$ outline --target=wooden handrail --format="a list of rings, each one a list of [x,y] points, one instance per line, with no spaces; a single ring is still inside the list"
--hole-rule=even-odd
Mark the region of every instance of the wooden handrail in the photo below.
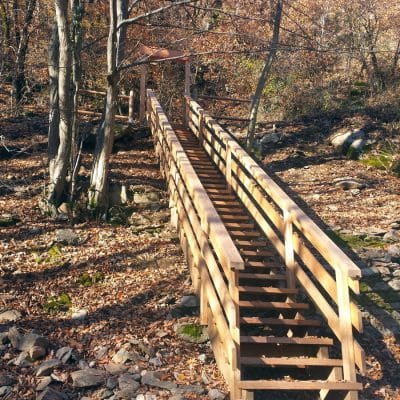
[[[192,99],[186,98],[188,124],[193,133],[200,138],[206,151],[214,161],[218,159],[217,166],[226,177],[228,185],[233,189],[261,228],[270,239],[284,260],[287,268],[288,285],[293,287],[295,278],[300,282],[316,306],[326,318],[329,326],[341,342],[345,379],[351,381],[355,379],[355,362],[363,373],[365,369],[364,351],[353,337],[352,325],[361,332],[362,328],[361,314],[356,305],[350,300],[349,288],[358,294],[361,272],[359,268],[317,225],[245,151],[232,136],[228,133]],[[295,260],[295,254],[297,255],[319,283],[337,304],[338,312],[334,310],[302,268]],[[302,237],[324,258],[335,273],[334,278],[308,249]],[[281,236],[277,235],[269,221],[273,223]],[[280,213],[276,211],[275,206],[279,209]]]
[[[81,89],[80,88],[79,93],[86,94],[97,95],[101,96],[105,96],[106,94],[106,92],[105,91],[101,91],[85,89]],[[129,100],[130,96],[128,95],[117,95],[117,97],[122,99]]]
[[[174,134],[171,126],[152,90],[148,89],[147,94],[148,98],[155,108],[158,115],[160,127],[165,131],[167,140],[168,141],[181,173],[185,175],[185,183],[198,211],[201,221],[203,229],[209,237],[214,249],[218,255],[222,264],[227,266],[231,269],[235,269],[240,270],[244,269],[244,262],[238,250],[232,240],[223,222],[208,196],[205,190],[186,155],[184,150],[179,141]]]

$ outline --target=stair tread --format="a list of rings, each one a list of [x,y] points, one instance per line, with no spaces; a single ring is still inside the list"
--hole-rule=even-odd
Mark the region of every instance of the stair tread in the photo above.
[[[298,289],[286,288],[267,287],[249,286],[239,286],[239,292],[245,293],[274,294],[296,294],[300,291]]]
[[[277,256],[275,255],[277,254],[270,250],[262,250],[258,251],[254,250],[243,250],[241,251],[242,255],[243,255],[247,257],[266,257]]]
[[[273,325],[296,326],[313,326],[317,327],[321,325],[321,323],[319,320],[297,319],[270,318],[252,317],[241,317],[240,322],[244,324],[255,325]]]
[[[253,240],[243,240],[237,239],[239,240],[235,240],[235,244],[239,246],[240,247],[266,247],[267,245],[267,241],[265,240],[257,240],[259,241]]]
[[[251,300],[253,301],[241,301],[239,302],[239,306],[244,308],[248,308],[271,309],[307,309],[309,308],[309,304],[305,303],[289,302],[291,303],[285,302],[268,302],[256,300]]]
[[[291,381],[285,380],[245,380],[239,382],[239,387],[243,389],[252,390],[297,390],[318,390],[322,389],[333,390],[362,390],[362,384],[357,382],[339,381],[312,380],[306,381],[295,380]]]
[[[241,336],[240,339],[241,343],[266,344],[288,344],[311,345],[333,345],[333,339],[329,338],[321,337],[289,337],[283,336],[285,337],[269,336]]]
[[[245,232],[234,230],[233,230],[229,232],[232,237],[240,237],[244,238],[255,237],[262,237],[262,236],[259,232],[253,231]],[[218,208],[217,209],[219,212]]]
[[[254,224],[252,223],[244,223],[230,222],[226,222],[225,225],[227,228],[242,229],[254,229]]]
[[[265,279],[266,280],[285,280],[287,279],[286,275],[280,274],[267,274],[255,273],[239,272],[239,278],[242,279],[261,280]]]
[[[267,262],[263,261],[256,261],[252,260],[254,261],[246,261],[245,263],[245,267],[254,268],[279,268],[283,266],[282,263],[278,262],[268,261]]]
[[[340,359],[318,358],[310,357],[240,357],[241,364],[258,366],[261,365],[299,366],[321,366],[319,367],[328,366],[342,366],[344,362]]]

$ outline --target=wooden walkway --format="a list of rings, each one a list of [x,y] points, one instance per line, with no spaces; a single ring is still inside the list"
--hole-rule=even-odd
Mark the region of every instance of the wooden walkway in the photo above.
[[[255,393],[261,393],[259,399],[319,399],[324,400],[357,399],[361,384],[357,382],[356,369],[363,374],[365,369],[364,352],[354,338],[353,329],[362,332],[362,323],[359,310],[350,298],[350,292],[359,293],[360,270],[315,224],[251,158],[230,135],[226,132],[191,99],[187,98],[186,119],[189,128],[171,127],[152,90],[147,91],[147,117],[153,135],[163,174],[168,184],[172,219],[178,230],[182,247],[189,265],[195,290],[199,293],[201,305],[201,323],[207,326],[217,363],[230,389],[230,399],[253,399]]]

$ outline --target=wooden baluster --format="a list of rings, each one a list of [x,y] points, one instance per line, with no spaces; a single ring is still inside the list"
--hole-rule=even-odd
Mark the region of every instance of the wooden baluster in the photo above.
[[[226,172],[225,172],[228,189],[232,194],[232,151],[230,145],[231,140],[227,140],[225,143],[226,147]]]
[[[336,273],[337,295],[338,301],[339,327],[342,352],[343,368],[343,377],[345,381],[356,382],[356,376],[353,334],[350,307],[350,299],[348,283],[348,276],[343,272],[338,270]],[[358,391],[350,391],[346,397],[346,400],[358,400]]]
[[[285,260],[287,280],[287,288],[295,288],[295,271],[294,273],[295,265],[295,261],[293,243],[293,227],[292,220],[289,210],[283,210],[284,224],[284,234],[285,256]]]
[[[131,125],[133,122],[133,116],[134,98],[134,94],[133,90],[131,90],[129,96],[129,106],[128,121]]]
[[[145,111],[146,91],[147,71],[147,65],[142,65],[141,68],[140,89],[140,106],[139,121],[140,125],[145,125],[146,120],[145,119]]]
[[[200,147],[203,147],[204,133],[204,111],[203,109],[199,109],[198,112],[198,128],[199,134],[198,138]]]

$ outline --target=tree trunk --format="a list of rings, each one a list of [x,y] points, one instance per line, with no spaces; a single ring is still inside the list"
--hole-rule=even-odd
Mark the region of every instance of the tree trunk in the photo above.
[[[267,81],[274,60],[276,55],[277,49],[279,42],[279,36],[282,13],[283,5],[284,0],[277,0],[274,20],[273,35],[270,48],[266,62],[259,78],[257,86],[251,104],[248,129],[247,136],[247,147],[251,150],[254,144],[254,138],[255,130],[257,119],[258,111],[263,90]]]
[[[54,20],[53,28],[48,50],[49,58],[48,56],[49,64],[48,68],[49,72],[49,84],[50,88],[49,109],[49,119],[48,142],[48,149],[49,171],[50,176],[54,176],[55,164],[59,143],[59,102],[58,89],[59,55],[59,43],[57,22]]]
[[[109,0],[110,14],[110,24],[107,48],[107,90],[105,112],[103,127],[98,131],[89,191],[89,208],[97,214],[105,216],[108,208],[108,182],[109,160],[113,145],[115,112],[117,92],[117,84],[119,80],[119,74],[116,66],[117,52],[117,11],[116,0]]]
[[[68,21],[68,0],[55,0],[56,10],[56,14],[60,47],[59,52],[59,76],[58,83],[59,105],[60,120],[59,121],[59,142],[58,151],[54,161],[54,168],[50,176],[50,180],[48,196],[48,202],[52,205],[56,207],[61,203],[65,187],[71,147],[71,127],[72,117],[70,96],[71,98],[70,87],[71,71],[72,67],[71,62],[71,50]]]
[[[31,24],[33,18],[33,14],[36,4],[36,0],[27,0],[26,5],[26,10],[23,27],[16,36],[18,39],[17,41],[18,45],[15,64],[15,73],[13,81],[15,100],[17,105],[21,101],[23,94],[25,86],[25,64],[26,56],[28,48],[29,36],[29,28]]]
[[[82,27],[82,23],[84,12],[84,1],[80,0],[73,0],[73,30],[72,34],[73,42],[73,67],[72,71],[73,93],[73,104],[72,108],[73,112],[72,126],[71,167],[71,177],[70,198],[70,202],[72,202],[74,197],[75,191],[76,181],[80,165],[81,157],[81,142],[83,139],[79,137],[78,105],[78,98],[81,79],[81,55],[83,35]]]

